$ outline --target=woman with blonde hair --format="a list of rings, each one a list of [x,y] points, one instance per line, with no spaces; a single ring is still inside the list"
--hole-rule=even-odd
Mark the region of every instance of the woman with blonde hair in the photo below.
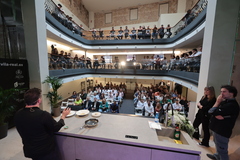
[[[205,87],[204,90],[204,95],[201,99],[197,105],[197,106],[199,109],[196,115],[195,119],[193,123],[193,127],[195,128],[195,133],[194,131],[193,138],[200,140],[199,139],[199,128],[198,128],[200,124],[202,124],[202,128],[204,133],[204,138],[203,136],[202,142],[201,142],[198,144],[207,147],[209,147],[209,142],[210,136],[209,125],[210,115],[208,114],[208,110],[215,104],[216,100],[214,87],[212,86],[208,87]]]

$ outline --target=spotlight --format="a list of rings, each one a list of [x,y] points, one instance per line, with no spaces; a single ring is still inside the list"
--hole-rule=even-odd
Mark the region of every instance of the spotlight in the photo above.
[[[122,66],[125,66],[126,63],[123,61],[121,63]]]

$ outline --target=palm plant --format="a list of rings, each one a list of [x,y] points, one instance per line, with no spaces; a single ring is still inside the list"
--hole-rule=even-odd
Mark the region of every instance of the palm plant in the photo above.
[[[3,89],[1,86],[0,88],[0,126],[4,125],[5,123],[5,119],[10,116],[12,116],[12,115],[16,108],[16,104],[15,106],[16,101],[18,98],[20,89],[13,88],[9,89]]]
[[[59,100],[63,99],[62,98],[58,93],[58,90],[63,84],[62,80],[57,77],[55,77],[47,76],[45,80],[44,79],[43,83],[47,83],[53,88],[48,92],[47,97],[48,98],[49,98],[50,103],[53,108],[58,108],[59,106],[57,105]]]

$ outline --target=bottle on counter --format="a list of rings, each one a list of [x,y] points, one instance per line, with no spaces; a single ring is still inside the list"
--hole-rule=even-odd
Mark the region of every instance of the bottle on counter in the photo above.
[[[177,125],[174,132],[174,139],[176,140],[180,140],[180,130],[178,125]]]

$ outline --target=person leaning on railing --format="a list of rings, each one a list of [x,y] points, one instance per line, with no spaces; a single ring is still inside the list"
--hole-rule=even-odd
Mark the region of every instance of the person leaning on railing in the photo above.
[[[104,38],[104,34],[102,29],[101,28],[97,31],[99,32],[99,40],[100,38],[103,39]]]
[[[149,26],[147,26],[145,37],[145,39],[150,39],[151,37],[151,30]]]
[[[142,26],[139,26],[138,30],[136,31],[138,31],[137,36],[138,34],[138,39],[142,39],[143,38],[142,35],[142,29],[143,31]]]
[[[165,34],[164,29],[165,29],[163,25],[161,25],[161,26],[158,30],[159,38],[162,39],[163,38]]]
[[[155,24],[154,27],[152,29],[152,39],[157,39],[158,36],[157,33],[158,30]]]
[[[127,26],[126,25],[124,32],[125,39],[127,39],[129,35],[129,30]]]

